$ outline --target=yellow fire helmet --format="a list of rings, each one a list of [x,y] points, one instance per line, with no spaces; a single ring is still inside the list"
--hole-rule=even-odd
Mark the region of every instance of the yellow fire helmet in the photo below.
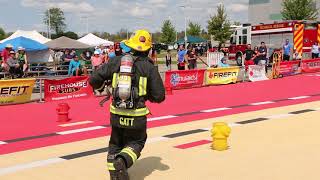
[[[129,40],[125,41],[125,45],[135,50],[140,52],[144,52],[148,50],[152,47],[152,40],[151,36],[149,32],[145,30],[137,30],[131,37]]]

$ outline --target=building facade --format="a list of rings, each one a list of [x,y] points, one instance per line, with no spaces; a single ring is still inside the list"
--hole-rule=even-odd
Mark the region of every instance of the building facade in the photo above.
[[[253,24],[266,23],[272,23],[275,21],[281,21],[282,19],[281,11],[282,9],[282,0],[249,0],[249,22]],[[320,1],[316,0],[316,3],[319,10],[320,8]],[[318,19],[319,21],[320,19],[320,13]]]

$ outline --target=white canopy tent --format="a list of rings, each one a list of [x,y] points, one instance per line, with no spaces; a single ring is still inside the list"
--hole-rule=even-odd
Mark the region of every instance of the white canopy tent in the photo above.
[[[9,37],[1,41],[0,42],[1,43],[5,42],[5,41],[19,37],[25,37],[33,40],[43,44],[48,42],[52,39],[49,39],[43,36],[38,32],[36,30],[30,31],[29,31],[18,30]]]
[[[77,40],[79,41],[79,42],[93,46],[103,45],[107,46],[114,45],[114,42],[109,41],[96,36],[97,35],[95,35],[91,33],[90,33],[85,36]]]

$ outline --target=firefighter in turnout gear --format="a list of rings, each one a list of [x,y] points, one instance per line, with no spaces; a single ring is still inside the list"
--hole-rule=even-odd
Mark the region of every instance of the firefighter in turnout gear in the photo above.
[[[146,129],[147,129],[147,116],[150,112],[144,103],[148,100],[154,103],[162,103],[165,99],[165,91],[163,83],[159,73],[148,55],[152,45],[151,35],[146,30],[137,30],[130,39],[123,43],[131,49],[130,53],[112,59],[96,71],[94,73],[90,79],[90,84],[97,90],[102,90],[105,86],[105,82],[111,82],[112,86],[112,102],[110,106],[110,119],[112,130],[109,145],[107,161],[107,165],[110,175],[110,180],[129,180],[128,170],[140,156],[141,151],[144,147],[147,137]]]

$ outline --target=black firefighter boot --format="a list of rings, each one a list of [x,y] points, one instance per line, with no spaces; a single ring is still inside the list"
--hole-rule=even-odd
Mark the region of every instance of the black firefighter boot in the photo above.
[[[117,158],[114,163],[114,166],[116,170],[118,180],[130,180],[129,177],[127,170],[126,164],[124,160],[121,158]]]
[[[109,171],[110,175],[110,180],[119,180],[117,171]]]

